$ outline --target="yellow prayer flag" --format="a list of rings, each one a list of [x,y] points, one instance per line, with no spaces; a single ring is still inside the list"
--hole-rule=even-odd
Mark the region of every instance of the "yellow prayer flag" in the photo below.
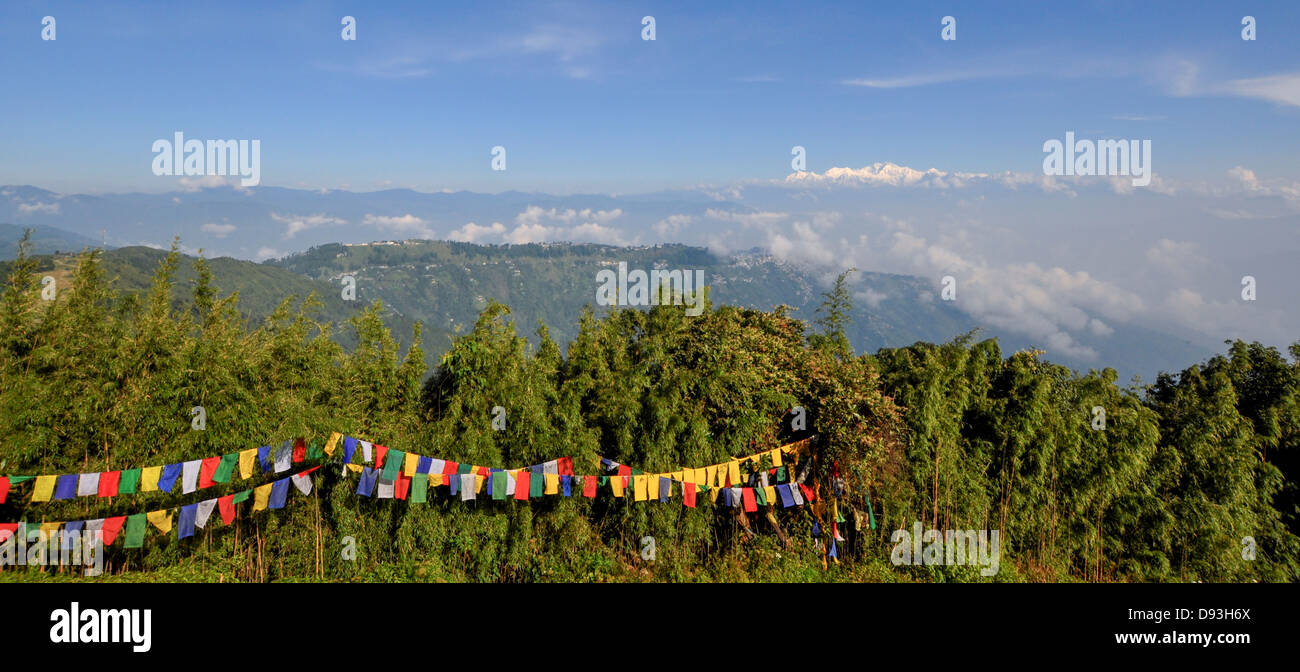
[[[481,474],[475,474],[476,479],[476,483],[475,492],[477,493],[482,492],[483,487],[485,482],[486,482],[487,478]]]
[[[683,481],[683,474],[685,470],[680,470],[672,472],[672,479],[679,481]]]
[[[775,486],[768,486],[763,489],[768,505],[775,505],[778,498]]]
[[[147,520],[164,534],[167,534],[172,528],[173,517],[171,510],[160,510],[147,513]]]
[[[142,473],[140,485],[140,491],[143,492],[157,491],[162,469],[161,465],[153,467],[146,467],[142,469]]]
[[[62,523],[60,522],[47,522],[40,525],[40,530],[46,540],[55,544],[56,549],[59,547],[57,543],[58,537],[58,531]]]
[[[544,495],[555,495],[559,493],[560,476],[558,474],[544,473],[545,480]]]
[[[646,474],[633,475],[634,487],[634,501],[644,501],[647,499],[646,484]]]
[[[249,479],[253,474],[253,467],[257,460],[257,449],[249,449],[239,453],[239,466],[241,479]]]
[[[738,460],[732,460],[728,466],[728,475],[733,486],[739,486],[741,482],[740,471],[740,466]]]
[[[348,470],[358,473],[362,472],[363,466],[359,464],[354,464],[350,463],[346,465]]]
[[[255,512],[263,510],[267,508],[272,487],[272,483],[261,486],[253,489],[254,497],[254,502],[253,511]]]
[[[419,456],[409,452],[405,454],[404,471],[404,475],[408,477],[414,476],[418,467]]]
[[[715,504],[719,495],[722,490],[720,487],[714,487],[709,490],[712,500]]]
[[[779,448],[770,451],[770,457],[773,467],[778,467],[782,466],[782,453]]]
[[[615,497],[620,498],[624,497],[624,477],[615,475],[609,477],[612,490]]]
[[[711,487],[716,485],[716,465],[711,465],[703,469],[705,472],[705,481],[703,484]]]
[[[332,457],[336,449],[338,441],[343,437],[339,432],[333,432],[324,448],[324,451],[327,455]]]
[[[57,481],[57,476],[51,475],[37,476],[31,502],[43,502],[50,501]]]

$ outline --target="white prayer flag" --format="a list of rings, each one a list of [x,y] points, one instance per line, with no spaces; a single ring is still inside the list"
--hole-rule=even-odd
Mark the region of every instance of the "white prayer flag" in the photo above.
[[[77,492],[77,496],[90,496],[97,495],[100,473],[95,471],[94,473],[84,473],[80,475],[78,483]]]
[[[191,493],[196,490],[201,466],[201,460],[192,460],[183,463],[183,472],[182,477],[183,493]]]

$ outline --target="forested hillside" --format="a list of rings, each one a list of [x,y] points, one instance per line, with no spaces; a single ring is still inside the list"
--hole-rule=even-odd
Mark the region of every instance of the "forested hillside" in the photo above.
[[[1029,351],[1004,353],[996,341],[967,338],[857,355],[845,335],[852,302],[842,283],[823,297],[816,329],[786,313],[713,304],[698,318],[675,306],[584,313],[566,348],[543,327],[533,347],[515,329],[508,306],[489,300],[432,371],[426,368],[418,324],[400,349],[379,301],[357,311],[343,324],[326,324],[318,298],[285,301],[263,322],[246,323],[239,315],[239,298],[214,285],[211,265],[201,259],[184,271],[175,252],[163,256],[144,295],[122,293],[111,283],[99,251],[82,254],[55,301],[42,301],[36,260],[21,255],[9,268],[0,307],[0,474],[70,473],[181,461],[304,437],[319,443],[335,430],[396,448],[475,464],[524,465],[566,456],[590,470],[604,457],[652,471],[719,462],[801,438],[790,430],[791,408],[804,407],[819,450],[812,483],[843,478],[844,541],[837,560],[824,569],[809,509],[800,506],[742,522],[735,511],[704,500],[698,508],[597,497],[465,502],[431,496],[427,505],[360,498],[340,469],[322,469],[312,496],[292,506],[245,517],[187,539],[160,537],[140,549],[110,548],[110,574],[141,580],[817,581],[986,580],[971,566],[896,567],[890,564],[890,533],[921,520],[928,528],[1001,529],[1001,570],[993,580],[1190,581],[1291,581],[1300,573],[1295,483],[1300,427],[1300,343],[1289,354],[1245,342],[1142,390],[1120,387],[1112,370],[1080,376]],[[0,521],[75,520],[175,505],[176,495],[155,492],[33,505],[18,495],[0,505]],[[0,580],[47,578],[54,574],[26,569],[0,572]],[[657,539],[653,563],[638,555],[639,539]],[[502,432],[492,428],[493,406],[504,407],[509,422]],[[193,406],[206,408],[206,430],[191,429]],[[332,338],[338,329],[355,335],[349,348]],[[1105,429],[1094,429],[1095,407],[1105,409]],[[355,561],[338,551],[355,542]],[[1248,537],[1258,552],[1242,552]]]

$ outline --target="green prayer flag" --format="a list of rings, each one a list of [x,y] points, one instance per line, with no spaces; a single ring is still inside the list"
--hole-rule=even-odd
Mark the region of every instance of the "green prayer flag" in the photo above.
[[[492,496],[494,500],[505,500],[507,487],[507,474],[503,471],[497,471],[492,473]]]
[[[599,478],[598,485],[602,487],[608,484],[608,476],[604,475],[600,475]]]
[[[786,467],[784,466],[779,467],[776,475],[776,479],[778,483],[787,481],[786,471]]]
[[[124,548],[138,548],[142,547],[147,525],[146,514],[141,513],[129,516],[126,523],[125,541]]]
[[[386,455],[385,461],[381,475],[381,480],[388,482],[395,480],[402,468],[405,458],[405,452],[390,448]]]
[[[133,468],[135,469],[122,470],[119,481],[118,494],[132,494],[136,493],[141,476],[142,468]]]
[[[8,478],[11,485],[15,485],[26,481],[34,478],[34,476],[27,475],[23,476],[14,476],[10,475]]]
[[[224,454],[213,476],[214,481],[220,483],[226,483],[230,482],[235,467],[238,461],[238,453]]]
[[[427,502],[428,474],[416,473],[412,478],[409,496],[410,503],[422,504]]]
[[[251,496],[252,490],[248,488],[248,490],[241,491],[233,495],[232,504],[238,504],[248,500]]]
[[[529,497],[542,497],[544,492],[545,478],[544,474],[534,472],[531,474],[530,478]]]
[[[323,447],[319,441],[313,441],[308,448],[307,455],[307,459],[312,460],[320,459],[324,457]]]
[[[867,488],[866,498],[866,502],[868,506],[869,526],[871,530],[876,530],[876,523],[874,519],[874,512],[870,497],[870,492]]]
[[[761,487],[753,488],[755,494],[756,504],[760,506],[765,506],[768,504],[766,497],[765,489]]]
[[[458,463],[458,467],[457,474],[467,474],[472,473],[472,467],[474,466],[467,463]]]
[[[634,475],[643,475],[644,473],[643,471],[635,468],[631,468],[631,474]]]

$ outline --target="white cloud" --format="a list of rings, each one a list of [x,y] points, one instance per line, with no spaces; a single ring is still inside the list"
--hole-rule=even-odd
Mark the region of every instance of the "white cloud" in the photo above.
[[[450,240],[463,242],[476,243],[492,238],[500,239],[506,230],[504,225],[499,222],[495,222],[487,226],[479,225],[473,222],[468,222],[462,228],[451,231],[448,236]]]
[[[660,220],[652,226],[653,230],[661,236],[666,237],[674,236],[680,233],[684,227],[691,225],[695,222],[695,217],[690,215],[680,214],[673,214],[666,218]]]
[[[1173,274],[1182,275],[1195,271],[1205,266],[1208,262],[1207,258],[1197,253],[1197,244],[1190,242],[1177,242],[1163,237],[1156,244],[1145,252],[1146,259],[1153,265]]]
[[[218,238],[223,238],[238,229],[235,225],[229,224],[205,223],[200,227],[201,231],[212,234]]]
[[[259,248],[254,256],[254,261],[262,261],[273,258],[279,258],[287,255],[286,253],[270,247],[263,246]]]
[[[60,214],[60,203],[44,203],[38,202],[30,204],[20,203],[17,205],[19,215],[42,214],[50,214],[55,215]]]
[[[322,214],[306,215],[282,215],[278,213],[272,213],[271,218],[275,221],[287,224],[283,238],[288,239],[303,231],[327,225],[343,225],[347,224],[346,220]]]
[[[365,214],[363,221],[364,225],[373,226],[381,230],[412,237],[427,239],[433,239],[435,234],[428,221],[410,214],[399,216],[386,216],[370,214]]]

